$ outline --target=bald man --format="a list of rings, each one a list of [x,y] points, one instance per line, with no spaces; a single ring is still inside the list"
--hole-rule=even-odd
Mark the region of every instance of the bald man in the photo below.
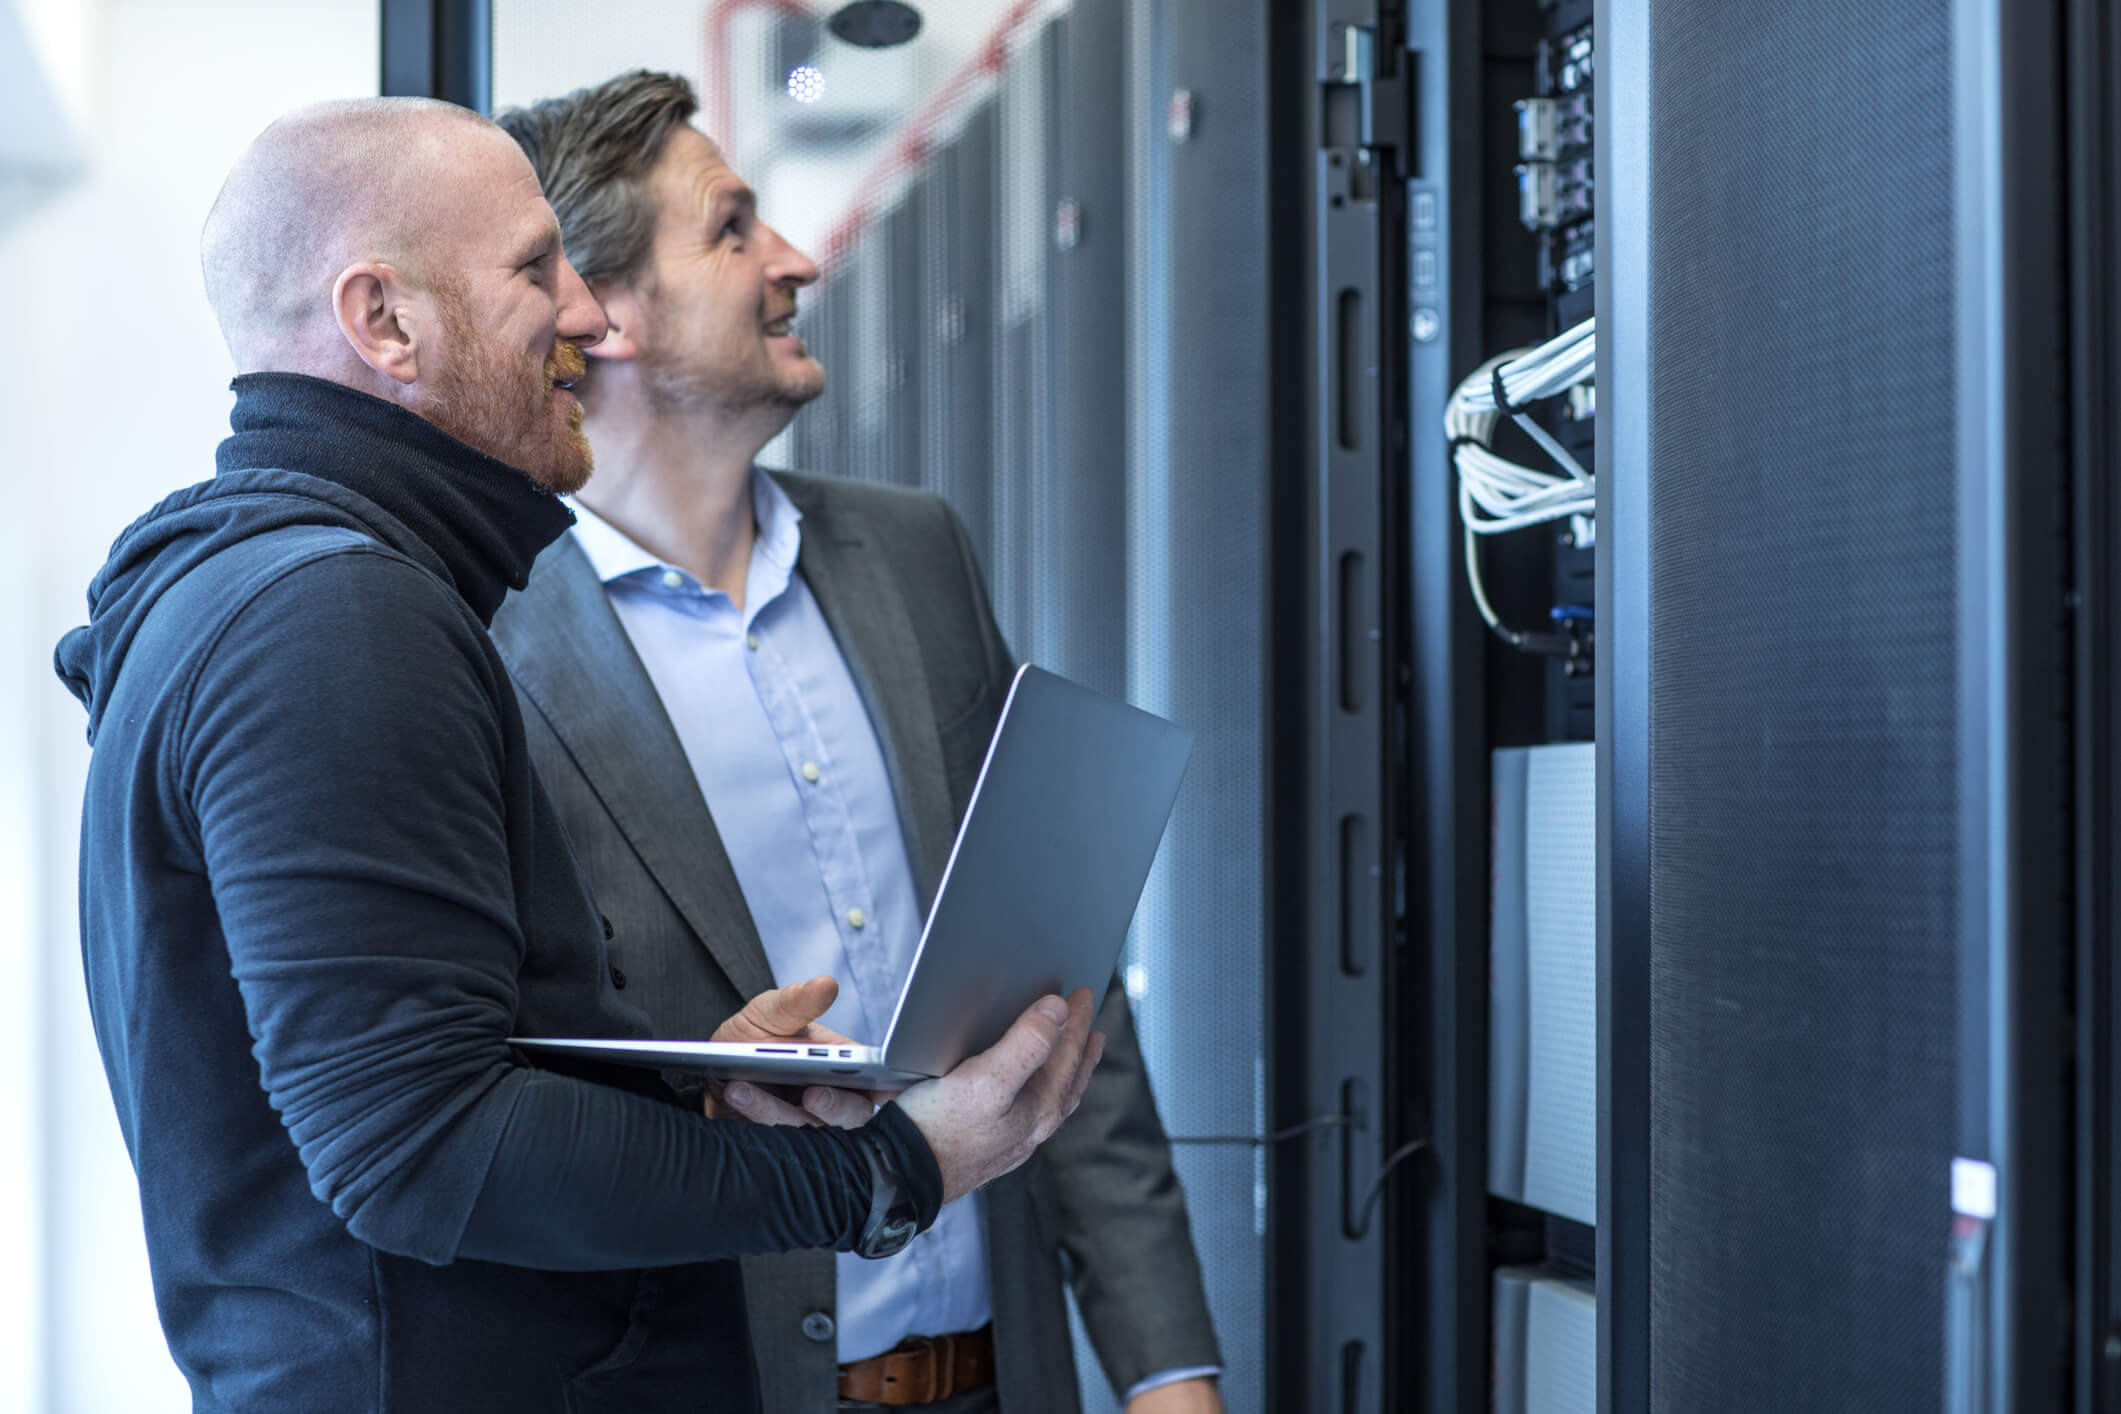
[[[1100,1052],[1087,991],[1034,1006],[993,1050],[909,1091],[856,1131],[707,1119],[646,1072],[531,1069],[510,1037],[647,1034],[604,950],[604,925],[530,762],[515,697],[486,631],[494,610],[571,518],[555,493],[581,485],[591,466],[570,384],[606,323],[568,261],[532,170],[505,134],[465,110],[414,100],[364,100],[303,110],[268,128],[231,173],[202,239],[206,283],[239,373],[215,478],[169,497],[124,532],[90,590],[91,621],[59,644],[58,671],[87,707],[92,744],[81,848],[83,959],[100,1048],[139,1184],[159,1312],[199,1411],[670,1411],[756,1408],[736,1256],[812,1246],[888,1255],[953,1199],[1022,1162],[1075,1106]],[[728,1038],[804,1035],[833,999],[830,978],[766,993],[722,1028]]]

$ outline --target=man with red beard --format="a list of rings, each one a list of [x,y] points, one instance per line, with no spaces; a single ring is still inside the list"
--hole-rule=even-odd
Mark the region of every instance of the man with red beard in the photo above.
[[[416,100],[363,100],[303,110],[269,127],[231,173],[203,233],[205,282],[240,374],[216,478],[171,496],[124,532],[90,590],[91,622],[61,641],[57,670],[88,708],[92,744],[81,848],[83,959],[100,1048],[138,1177],[159,1313],[199,1411],[664,1411],[756,1408],[737,1255],[814,1246],[888,1255],[954,1198],[1019,1165],[1073,1108],[1101,1052],[1087,991],[1033,1006],[996,1048],[907,1093],[861,1129],[773,1129],[700,1115],[644,1071],[532,1069],[511,1036],[645,1036],[648,1022],[620,997],[600,917],[525,746],[523,722],[486,625],[571,517],[556,493],[581,486],[591,466],[571,385],[607,322],[567,259],[532,170],[501,130],[460,108]],[[765,993],[723,1027],[725,1037],[799,1033],[833,1001],[830,978]]]

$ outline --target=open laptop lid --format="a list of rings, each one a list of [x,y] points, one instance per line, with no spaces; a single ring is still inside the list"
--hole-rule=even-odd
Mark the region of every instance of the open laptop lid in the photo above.
[[[959,831],[885,1042],[884,1061],[897,1071],[936,1076],[990,1045],[1040,996],[1088,986],[1100,1000],[1106,992],[1193,747],[1191,731],[1028,664],[1015,677]]]

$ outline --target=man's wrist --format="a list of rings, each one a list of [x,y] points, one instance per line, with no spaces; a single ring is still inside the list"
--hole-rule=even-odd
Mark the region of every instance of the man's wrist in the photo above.
[[[871,1168],[872,1184],[870,1208],[853,1249],[858,1255],[873,1259],[892,1255],[933,1224],[941,1208],[942,1178],[933,1153],[911,1120],[895,1104],[885,1106],[870,1123],[854,1131]]]
[[[903,1249],[920,1230],[913,1202],[889,1147],[865,1131],[858,1131],[871,1173],[871,1200],[868,1214],[853,1249],[858,1256],[870,1259],[886,1258]]]

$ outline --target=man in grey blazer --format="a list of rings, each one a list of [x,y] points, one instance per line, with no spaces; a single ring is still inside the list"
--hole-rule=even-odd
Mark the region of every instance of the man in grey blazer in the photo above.
[[[752,459],[823,386],[824,373],[790,329],[797,295],[817,269],[758,218],[751,193],[688,121],[697,105],[682,78],[638,72],[500,117],[536,166],[572,259],[603,305],[611,326],[581,386],[597,472],[578,498],[576,530],[555,544],[493,626],[523,702],[530,747],[605,916],[615,983],[671,1036],[701,1036],[762,990],[826,973],[819,1025],[879,1041],[1006,693],[1012,665],[963,530],[945,502],[905,490],[756,470]],[[948,1413],[1073,1411],[1079,1408],[1062,1286],[1065,1261],[1090,1338],[1129,1414],[1219,1414],[1219,1358],[1168,1142],[1152,1104],[1123,991],[1113,987],[1099,1015],[1106,1055],[1074,1118],[1023,1169],[955,1206],[906,1252],[873,1264],[804,1252],[744,1263],[753,1338],[767,1414],[910,1405]],[[868,1097],[814,1087],[792,1102],[733,1084],[720,1101],[757,1122],[860,1124],[871,1112]]]

